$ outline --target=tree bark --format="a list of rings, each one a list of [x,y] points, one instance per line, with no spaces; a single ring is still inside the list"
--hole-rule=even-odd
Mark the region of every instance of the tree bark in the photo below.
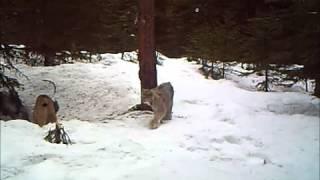
[[[121,60],[124,60],[124,53],[126,52],[122,52],[121,55]]]
[[[320,98],[320,78],[316,78],[315,80],[315,84],[314,95]]]
[[[44,57],[44,66],[55,66],[56,65],[54,61],[54,58],[51,54],[47,55],[49,54],[45,54]]]
[[[225,65],[223,61],[222,63],[222,77],[224,80],[225,76]]]
[[[266,65],[265,68],[265,92],[268,92],[269,91],[268,82],[269,81],[268,74],[268,68],[269,70],[268,66],[270,65]]]
[[[139,8],[138,31],[138,35],[139,51],[138,55],[139,63],[139,76],[141,83],[141,104],[143,104],[146,93],[142,90],[155,88],[157,86],[157,82],[156,59],[155,52],[154,29],[154,0],[139,0]]]
[[[206,75],[207,80],[210,72],[211,73],[211,77],[214,78],[214,63],[212,59],[210,71],[206,74]]]
[[[308,79],[307,78],[303,79],[305,80],[305,89],[307,93],[308,91]]]
[[[256,8],[257,4],[256,0],[248,0],[246,1],[247,3],[247,10],[248,18],[251,18],[256,16]]]
[[[44,57],[44,66],[52,66],[56,65],[54,61],[54,52],[48,48],[46,44],[43,44],[41,47],[41,52],[43,53]]]

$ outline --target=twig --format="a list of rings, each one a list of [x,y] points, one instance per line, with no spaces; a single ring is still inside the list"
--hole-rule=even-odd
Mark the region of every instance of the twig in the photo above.
[[[53,98],[55,96],[56,92],[56,86],[54,82],[50,80],[41,80],[47,82],[48,82],[53,85],[54,89]]]

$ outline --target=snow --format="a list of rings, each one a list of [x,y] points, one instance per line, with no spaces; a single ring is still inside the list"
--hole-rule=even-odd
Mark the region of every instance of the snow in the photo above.
[[[225,75],[224,79],[230,80],[237,83],[237,86],[247,90],[254,91],[260,90],[260,91],[264,90],[261,87],[257,86],[260,83],[264,82],[265,80],[264,70],[258,71],[254,73],[253,69],[253,64],[242,64],[235,61],[231,62],[224,63],[219,61],[216,61],[214,67],[214,71],[217,71],[218,75],[220,73],[217,68],[222,69],[224,64],[225,71]],[[305,79],[297,79],[295,83],[292,77],[291,81],[286,74],[282,74],[274,70],[268,70],[269,77],[269,81],[268,85],[269,91],[284,92],[301,92],[309,94],[314,94],[313,90],[315,87],[315,79],[307,79],[307,93],[306,90],[306,84]],[[288,65],[284,67],[278,67],[278,69],[283,71],[286,70],[299,70],[303,69],[303,65],[294,64],[292,65]],[[212,69],[209,67],[205,67],[206,74]],[[276,64],[269,64],[270,67],[276,67]],[[211,79],[211,76],[207,77]]]
[[[120,60],[122,54],[103,54],[101,62],[92,64],[69,64],[52,67],[33,67],[18,65],[22,72],[29,76],[30,80],[20,78],[25,84],[25,89],[20,93],[26,105],[31,109],[38,94],[53,94],[53,87],[41,79],[50,79],[56,83],[57,91],[53,98],[58,99],[60,106],[59,117],[74,144],[70,146],[51,144],[43,140],[52,124],[41,128],[34,124],[20,120],[1,122],[1,179],[12,180],[60,180],[117,179],[144,180],[157,179],[210,180],[214,179],[225,180],[234,179],[273,180],[319,180],[319,126],[320,100],[308,94],[299,92],[255,92],[244,89],[236,82],[229,80],[215,80],[206,79],[197,71],[198,67],[183,59],[163,58],[163,65],[157,67],[159,83],[169,81],[173,84],[175,91],[173,114],[173,119],[163,124],[156,130],[148,130],[148,123],[152,117],[151,112],[135,112],[125,113],[127,109],[139,102],[140,86],[138,76],[138,64]]]

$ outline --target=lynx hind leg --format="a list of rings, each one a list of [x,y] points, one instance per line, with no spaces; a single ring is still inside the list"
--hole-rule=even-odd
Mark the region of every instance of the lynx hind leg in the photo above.
[[[165,107],[166,107],[165,109],[166,111],[165,110],[165,115],[163,119],[166,120],[171,120],[172,118],[172,110],[173,102],[172,102],[173,100],[169,98],[170,99],[166,99],[166,102],[163,102]]]
[[[164,120],[171,120],[172,118],[172,104],[173,103],[169,104],[169,106],[167,110],[166,114],[164,118]]]
[[[166,114],[164,118],[164,120],[171,120],[172,118],[172,113],[173,99],[174,91],[172,86],[171,83],[167,82],[169,83],[165,83],[160,86],[161,87],[162,101],[163,105],[165,106]]]

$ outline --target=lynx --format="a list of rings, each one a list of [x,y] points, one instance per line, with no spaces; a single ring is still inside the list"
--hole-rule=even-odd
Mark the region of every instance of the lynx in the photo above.
[[[150,95],[146,95],[145,102],[149,104],[150,104],[154,113],[154,116],[150,123],[150,129],[154,129],[158,128],[163,121],[164,120],[171,120],[172,116],[172,110],[173,102],[174,90],[170,82],[166,82],[166,83],[161,84],[155,88],[154,88],[150,90],[143,90],[148,92],[145,93]]]

